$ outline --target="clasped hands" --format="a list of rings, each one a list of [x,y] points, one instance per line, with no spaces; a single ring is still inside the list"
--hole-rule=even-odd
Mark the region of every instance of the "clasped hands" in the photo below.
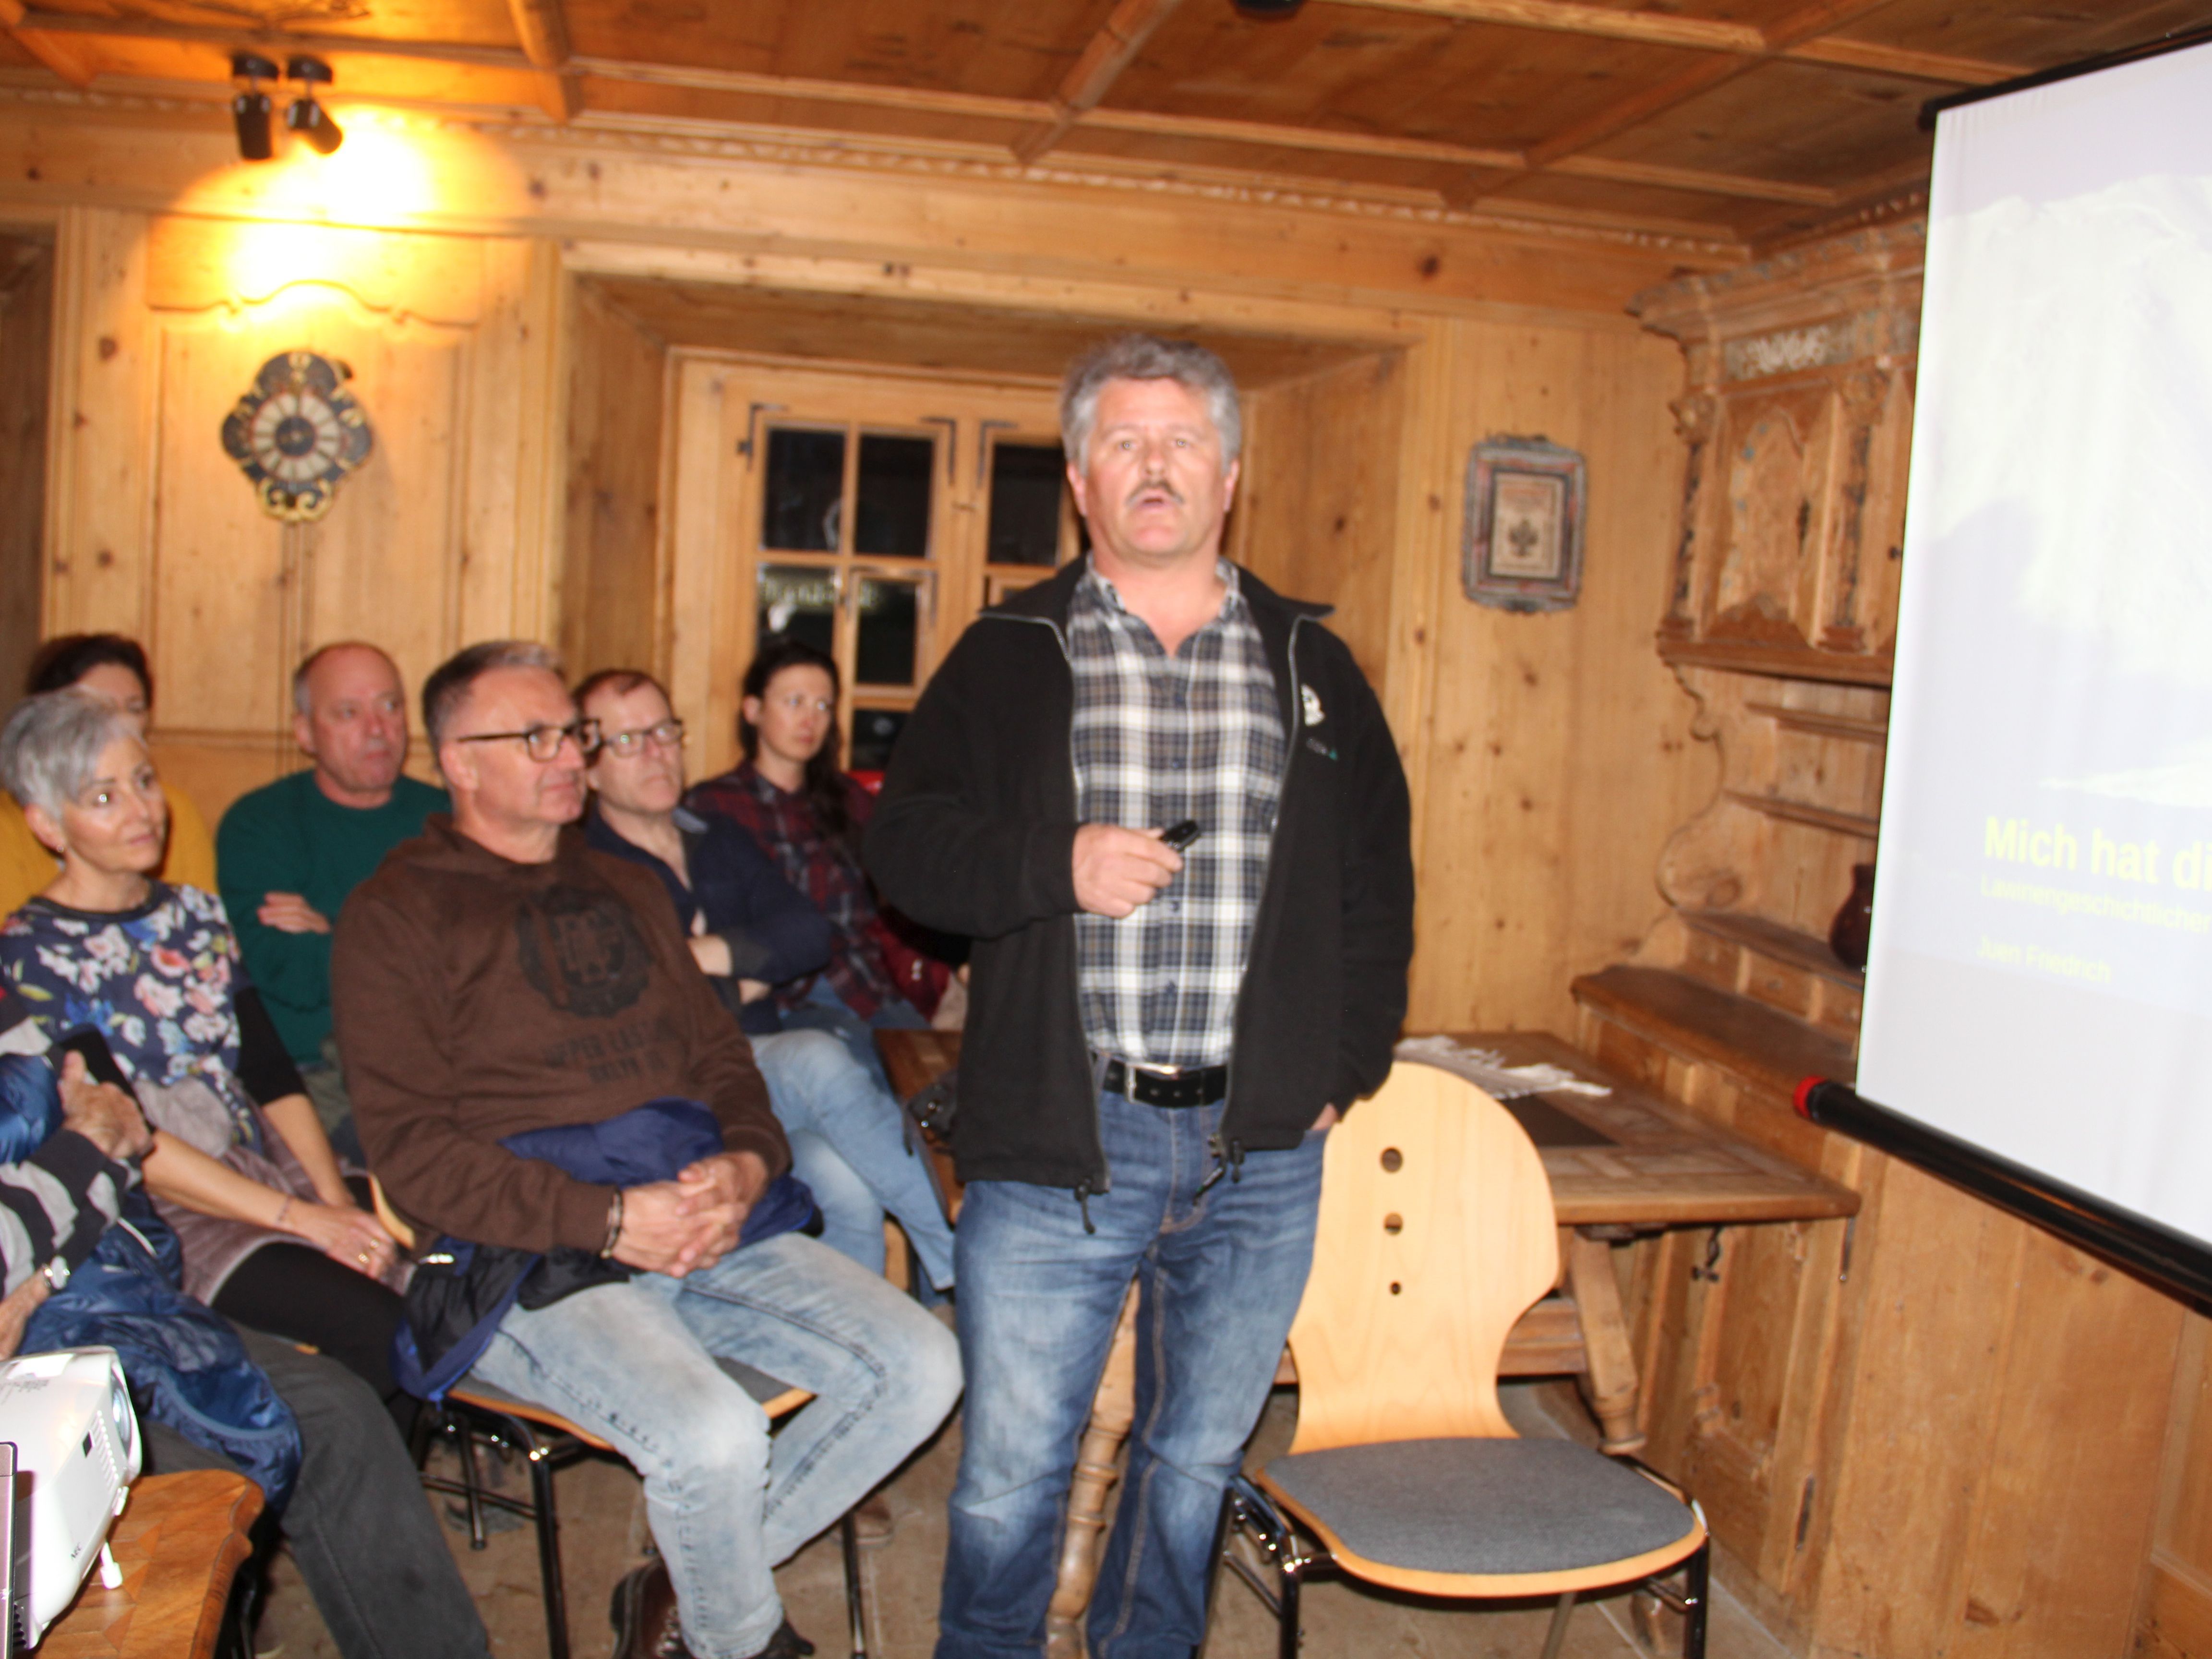
[[[628,1266],[680,1279],[694,1270],[712,1265],[736,1245],[744,1218],[769,1184],[767,1165],[756,1152],[740,1152],[716,1154],[684,1168],[674,1180],[624,1188],[621,1228],[612,1253],[614,1259]]]

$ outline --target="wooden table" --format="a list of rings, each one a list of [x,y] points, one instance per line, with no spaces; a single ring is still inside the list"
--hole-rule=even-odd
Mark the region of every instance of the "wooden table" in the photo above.
[[[37,1653],[41,1659],[204,1659],[213,1652],[234,1573],[249,1552],[248,1529],[263,1506],[262,1492],[252,1481],[229,1471],[199,1470],[143,1477],[132,1486],[124,1513],[116,1521],[108,1541],[124,1576],[121,1589],[105,1590],[94,1569],[69,1610],[50,1627]]]
[[[1632,1451],[1644,1442],[1637,1426],[1638,1378],[1609,1247],[1624,1237],[1677,1227],[1702,1227],[1850,1217],[1859,1207],[1858,1195],[1688,1113],[1547,1033],[1455,1033],[1467,1046],[1498,1051],[1510,1066],[1547,1061],[1612,1090],[1601,1097],[1553,1091],[1505,1103],[1531,1133],[1550,1178],[1562,1236],[1562,1292],[1539,1302],[1513,1330],[1499,1367],[1504,1375],[1575,1375],[1601,1426],[1607,1450]],[[1132,1290],[1079,1451],[1052,1617],[1052,1654],[1073,1653],[1074,1626],[1088,1601],[1118,1455],[1133,1413],[1133,1289]],[[893,1087],[905,1099],[958,1062],[959,1033],[885,1030],[876,1034]],[[933,1145],[949,1193],[958,1194],[948,1150]],[[1278,1380],[1296,1381],[1286,1354]]]

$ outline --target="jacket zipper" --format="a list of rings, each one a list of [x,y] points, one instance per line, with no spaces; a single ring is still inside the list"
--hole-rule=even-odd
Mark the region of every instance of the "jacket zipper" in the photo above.
[[[1104,1154],[1098,1116],[1099,1077],[1094,1065],[1091,1115],[1089,1123],[1097,1180],[1080,1180],[1073,1189],[1086,1234],[1096,1232],[1087,1208],[1088,1198],[1110,1192],[1112,1184],[1111,1170]],[[996,613],[1000,619],[1043,626],[1050,632],[1061,652],[1069,671],[1072,708],[1074,672],[1072,653],[1062,629],[1048,618],[1019,616],[1001,611]],[[1075,818],[1080,811],[1079,790],[1070,745],[1070,771],[1067,777],[1071,819]],[[1084,1030],[1079,981],[1079,945],[1078,969],[1072,989],[1075,1029],[1079,1036]]]

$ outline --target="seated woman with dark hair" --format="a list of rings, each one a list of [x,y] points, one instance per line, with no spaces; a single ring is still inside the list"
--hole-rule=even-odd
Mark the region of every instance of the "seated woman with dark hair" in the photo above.
[[[0,775],[36,836],[61,860],[61,873],[0,927],[0,980],[21,996],[50,1039],[87,1026],[102,1035],[156,1131],[143,1166],[146,1187],[184,1245],[185,1291],[243,1325],[317,1346],[362,1376],[404,1421],[413,1412],[391,1376],[390,1342],[399,1317],[398,1247],[380,1224],[356,1203],[290,1059],[245,973],[221,901],[209,891],[153,879],[164,845],[167,805],[138,729],[127,714],[83,690],[63,690],[27,699],[0,729]]]
[[[586,832],[592,847],[653,869],[668,892],[698,961],[748,1033],[775,1111],[791,1144],[794,1172],[812,1189],[823,1217],[823,1241],[875,1273],[884,1270],[885,1212],[899,1219],[930,1282],[941,1291],[953,1283],[952,1240],[927,1164],[897,1103],[830,1032],[782,1029],[770,988],[819,968],[830,951],[830,929],[819,910],[788,884],[743,829],[719,815],[684,811],[682,730],[659,684],[643,672],[617,669],[590,677],[575,693],[580,714],[599,723],[602,738],[586,775],[592,794]]]
[[[746,758],[737,769],[694,787],[686,804],[734,818],[774,857],[784,877],[823,911],[833,929],[832,951],[824,972],[776,988],[787,1028],[816,1026],[833,1031],[882,1081],[884,1073],[871,1035],[872,1030],[927,1027],[949,984],[951,971],[939,954],[946,945],[880,908],[858,857],[860,837],[874,797],[839,766],[838,672],[832,659],[805,642],[779,635],[763,642],[743,679],[739,736]]]
[[[154,683],[145,654],[137,642],[116,634],[66,635],[48,641],[34,654],[25,689],[32,696],[72,687],[106,700],[127,714],[143,739],[150,715]],[[56,873],[55,859],[32,833],[14,799],[0,793],[0,918],[51,883]],[[204,820],[188,796],[166,784],[161,787],[168,808],[168,837],[163,861],[156,872],[173,884],[193,885],[211,892],[216,887],[214,845]]]

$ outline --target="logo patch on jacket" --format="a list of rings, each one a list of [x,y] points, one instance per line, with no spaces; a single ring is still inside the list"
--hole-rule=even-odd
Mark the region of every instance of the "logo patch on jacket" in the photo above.
[[[517,942],[521,967],[532,985],[556,1009],[576,1016],[605,1018],[631,1007],[645,992],[649,971],[649,950],[633,915],[612,893],[556,885],[526,898],[516,912]]]
[[[1316,690],[1310,684],[1302,684],[1300,688],[1304,725],[1310,726],[1321,724],[1325,717],[1323,707]]]

